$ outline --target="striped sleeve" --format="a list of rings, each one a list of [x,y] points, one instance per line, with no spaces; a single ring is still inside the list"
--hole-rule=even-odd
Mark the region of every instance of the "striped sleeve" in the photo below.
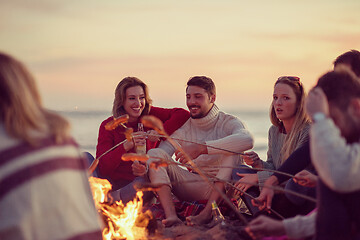
[[[0,150],[0,239],[101,239],[101,231],[99,217],[96,211],[89,186],[86,170],[86,165],[75,142],[71,140],[62,144],[56,144],[50,139],[45,139],[35,147],[22,143],[16,145],[9,148]]]

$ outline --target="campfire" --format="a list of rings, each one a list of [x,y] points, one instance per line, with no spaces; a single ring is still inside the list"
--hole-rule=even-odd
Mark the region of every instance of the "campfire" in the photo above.
[[[142,196],[143,194],[140,190],[134,200],[129,202],[125,205],[120,201],[111,204],[108,198],[108,193],[111,189],[111,184],[106,180],[93,177],[90,177],[89,180],[95,203],[96,207],[103,218],[105,225],[102,235],[103,235],[103,240],[116,240],[125,239],[129,240],[146,239],[148,238],[147,227],[152,216],[150,211],[142,212],[142,207],[143,203]]]
[[[160,185],[148,183],[135,186],[138,191],[137,195],[134,200],[124,205],[121,201],[113,203],[113,199],[108,199],[108,193],[111,189],[111,185],[107,180],[91,177],[89,179],[96,207],[103,218],[105,225],[102,235],[104,240],[112,240],[125,239],[129,240],[146,239],[187,239],[191,240],[200,239],[249,239],[247,234],[244,235],[244,225],[247,221],[223,192],[214,187],[241,221],[237,220],[227,224],[217,224],[215,227],[211,226],[194,226],[180,225],[173,228],[164,228],[153,218],[150,210],[143,212],[142,191],[157,191]],[[167,135],[160,120],[152,116],[144,116],[141,120],[144,125],[157,131],[160,137],[164,137],[169,140],[171,144],[187,158],[191,168],[200,174],[204,180],[213,186],[213,184],[208,176],[192,162],[191,158],[184,151],[177,142]],[[131,142],[133,129],[125,127],[124,123],[127,122],[128,116],[121,116],[115,119],[106,126],[106,129],[110,131],[121,125],[125,130],[124,135]],[[127,153],[122,156],[122,161],[133,161],[146,162],[150,157],[145,154]],[[89,176],[93,173],[102,157],[124,143],[126,139],[110,148],[96,159],[92,163],[88,170]],[[162,166],[166,167],[170,164],[178,164],[159,159],[149,164],[149,168],[157,168]],[[231,152],[234,154],[240,154],[242,153]],[[181,139],[175,140],[186,141]],[[226,151],[228,150],[220,149]]]

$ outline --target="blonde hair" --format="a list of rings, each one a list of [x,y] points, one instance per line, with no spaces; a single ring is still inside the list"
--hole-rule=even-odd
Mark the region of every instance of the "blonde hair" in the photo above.
[[[118,83],[118,84],[115,91],[115,96],[114,100],[112,113],[115,118],[120,116],[124,114],[126,114],[126,112],[123,106],[124,106],[125,101],[126,97],[126,90],[131,87],[137,86],[141,86],[144,92],[145,98],[145,107],[141,115],[141,116],[149,114],[149,113],[151,106],[152,101],[149,95],[149,93],[147,85],[139,79],[135,77],[127,77],[123,79]]]
[[[19,61],[8,55],[0,52],[0,121],[3,122],[5,130],[11,136],[15,138],[20,139],[33,145],[37,144],[39,137],[53,137],[56,142],[61,142],[69,137],[69,123],[64,118],[53,112],[45,109],[42,105],[41,100],[34,78],[24,65]]]
[[[310,124],[310,120],[305,110],[305,102],[306,94],[301,82],[299,78],[296,79],[295,77],[288,77],[284,76],[279,78],[275,83],[274,88],[278,83],[286,84],[292,88],[296,96],[296,110],[294,123],[289,134],[288,132],[281,150],[281,164],[290,156],[293,151],[295,151],[297,146],[298,146],[301,135],[305,127]],[[285,133],[285,129],[283,124],[281,120],[277,118],[274,107],[272,101],[270,108],[270,119],[273,125],[277,126],[279,129],[279,131]]]

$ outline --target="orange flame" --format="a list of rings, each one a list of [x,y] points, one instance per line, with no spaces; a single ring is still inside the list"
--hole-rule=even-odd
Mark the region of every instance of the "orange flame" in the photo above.
[[[97,208],[98,210],[101,206],[101,203],[107,202],[107,196],[109,191],[111,190],[112,186],[108,180],[104,179],[97,178],[93,177],[90,177],[89,179],[91,190],[93,194],[94,201]]]
[[[150,210],[142,214],[142,206],[143,202],[142,197],[143,193],[141,191],[137,192],[137,195],[133,201],[128,202],[126,206],[120,201],[110,205],[107,201],[107,194],[111,188],[111,184],[107,180],[91,177],[90,176],[89,180],[93,194],[96,207],[103,215],[106,219],[106,226],[103,231],[103,240],[125,239],[130,240],[143,239],[147,239],[147,232],[146,228],[151,217]]]

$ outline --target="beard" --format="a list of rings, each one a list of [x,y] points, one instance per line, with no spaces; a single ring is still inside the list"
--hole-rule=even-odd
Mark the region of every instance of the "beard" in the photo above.
[[[191,113],[190,116],[192,119],[199,119],[204,117],[206,116],[202,113],[200,113],[198,114],[193,115]]]
[[[200,106],[196,105],[190,105],[192,106],[188,106],[190,113],[190,117],[193,119],[197,119],[202,118],[207,115],[206,114],[206,113],[203,112]],[[199,110],[199,112],[197,113],[192,113],[192,111],[190,109],[193,107],[197,107]]]

